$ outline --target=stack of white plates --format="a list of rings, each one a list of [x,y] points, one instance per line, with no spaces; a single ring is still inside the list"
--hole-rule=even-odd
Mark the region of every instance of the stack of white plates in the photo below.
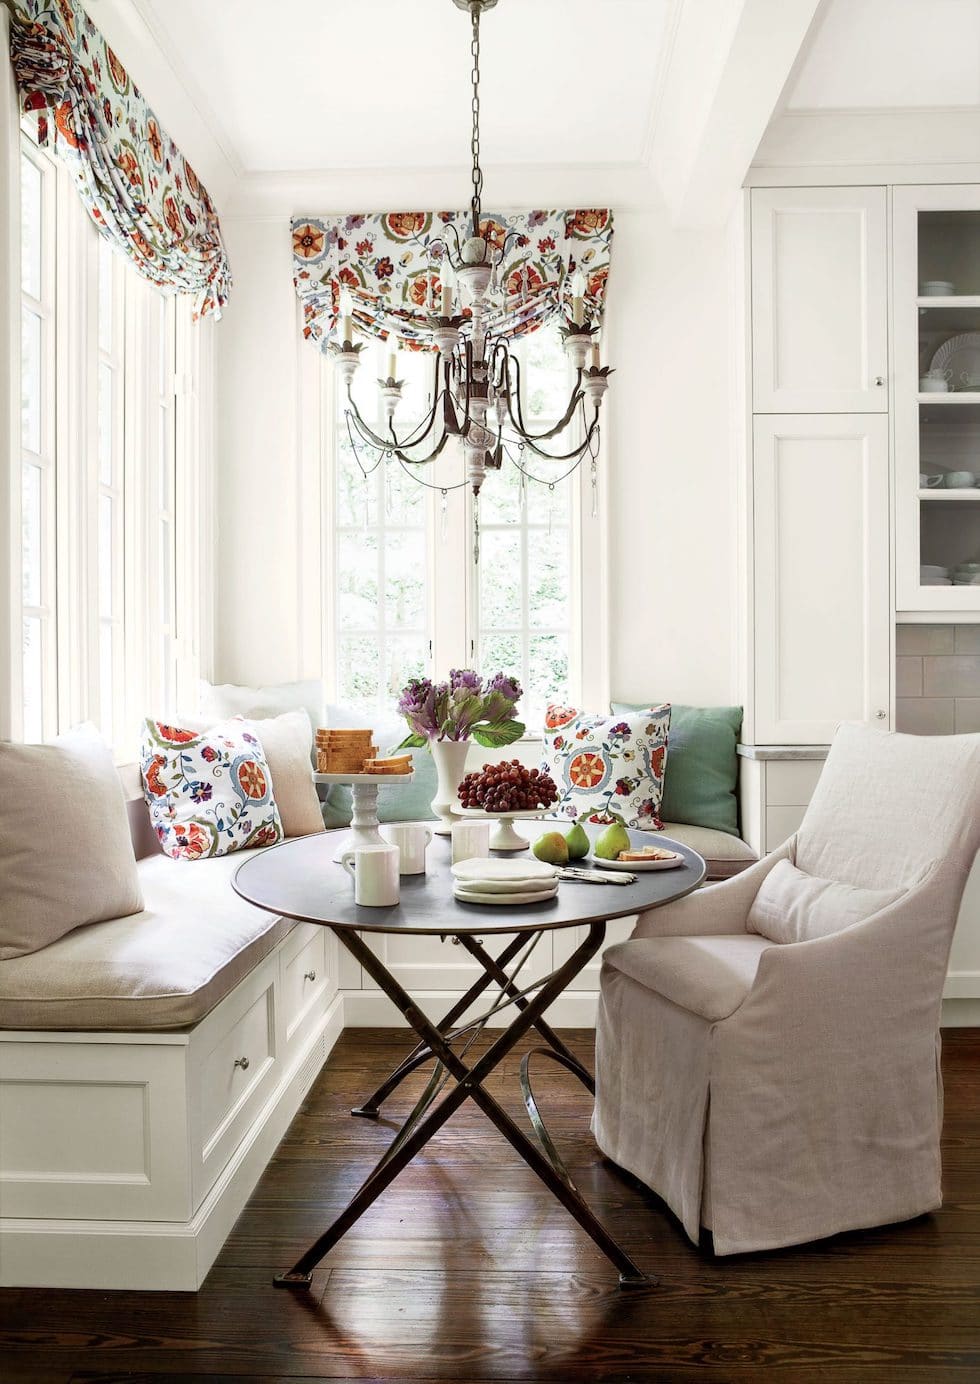
[[[454,896],[463,902],[504,906],[524,905],[551,899],[558,893],[558,879],[556,869],[552,866],[536,860],[522,860],[495,858],[476,858],[459,862],[451,867],[454,880]]]

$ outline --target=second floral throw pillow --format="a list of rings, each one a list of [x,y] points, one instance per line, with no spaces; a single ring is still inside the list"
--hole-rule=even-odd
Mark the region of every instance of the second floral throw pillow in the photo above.
[[[574,819],[585,813],[596,823],[610,818],[613,813],[622,817],[628,826],[643,830],[658,830],[662,825],[660,816],[671,709],[668,703],[632,715],[589,714],[576,709],[553,705],[548,707],[545,724],[545,767],[551,773],[561,796],[553,812]]]
[[[235,850],[272,844],[283,838],[282,824],[272,791],[272,779],[262,746],[252,723],[239,719],[226,721],[202,732],[148,719],[144,722],[141,747],[141,769],[145,795],[153,827],[165,852],[174,858],[191,860],[228,854]]]

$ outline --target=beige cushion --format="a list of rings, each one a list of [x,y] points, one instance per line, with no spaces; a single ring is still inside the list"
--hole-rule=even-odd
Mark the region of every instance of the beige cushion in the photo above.
[[[762,937],[740,934],[693,937],[634,938],[612,946],[603,953],[603,961],[648,989],[661,995],[676,1005],[713,1023],[727,1018],[740,1006],[752,987],[761,956],[772,944]]]
[[[697,851],[706,860],[707,872],[706,878],[711,881],[726,879],[746,869],[755,862],[758,858],[747,843],[739,837],[713,829],[665,821],[662,834],[680,842]]]
[[[308,712],[302,708],[269,719],[253,721],[255,732],[261,742],[272,778],[272,792],[278,807],[285,837],[293,837],[324,831],[324,825],[311,770],[311,758],[313,731]]]
[[[231,888],[231,878],[246,855],[238,853],[189,863],[158,855],[139,862],[138,870],[146,902],[143,912],[75,931],[34,954],[0,962],[0,1027],[23,1029],[88,1030],[176,1029],[197,1022],[242,980],[294,925],[243,901]]]
[[[143,903],[124,799],[111,754],[94,726],[86,724],[45,745],[0,744],[0,960],[37,952],[80,926],[139,911]]]
[[[906,893],[904,888],[874,890],[860,888],[807,875],[788,860],[780,860],[765,878],[751,907],[746,922],[747,929],[776,943],[794,943],[828,936],[865,920]]]

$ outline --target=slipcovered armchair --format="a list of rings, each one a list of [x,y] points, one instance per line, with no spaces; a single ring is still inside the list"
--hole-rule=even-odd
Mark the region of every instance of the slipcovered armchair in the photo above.
[[[925,737],[881,733],[857,724],[840,728],[806,815],[796,835],[745,873],[640,916],[633,936],[604,955],[597,1034],[597,1086],[593,1130],[601,1151],[661,1195],[696,1243],[702,1226],[711,1231],[716,1254],[769,1249],[917,1216],[941,1205],[939,1023],[948,956],[963,888],[980,844],[980,735]]]

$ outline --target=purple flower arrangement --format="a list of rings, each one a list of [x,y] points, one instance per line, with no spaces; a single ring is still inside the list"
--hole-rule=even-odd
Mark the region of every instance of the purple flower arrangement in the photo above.
[[[472,739],[484,747],[496,749],[518,740],[525,730],[524,724],[516,719],[516,705],[522,694],[522,688],[516,678],[501,672],[486,680],[470,668],[451,670],[448,681],[435,683],[426,678],[410,680],[401,694],[397,710],[405,717],[410,732],[400,747],[422,747],[432,740],[466,741]]]

